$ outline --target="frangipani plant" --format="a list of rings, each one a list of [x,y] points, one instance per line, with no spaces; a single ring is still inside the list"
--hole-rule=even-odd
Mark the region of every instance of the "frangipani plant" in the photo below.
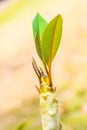
[[[33,32],[35,43],[37,53],[40,58],[45,70],[45,73],[40,66],[39,68],[38,66],[34,58],[33,57],[32,63],[34,70],[39,80],[40,85],[39,89],[36,85],[36,87],[39,93],[40,97],[40,107],[42,123],[42,129],[45,130],[61,130],[61,124],[58,112],[58,101],[55,94],[56,90],[55,86],[53,84],[51,70],[52,62],[56,54],[60,43],[62,32],[62,21],[63,23],[62,16],[60,15],[58,15],[55,17],[48,23],[46,21],[39,13],[37,13],[32,23],[33,27]]]

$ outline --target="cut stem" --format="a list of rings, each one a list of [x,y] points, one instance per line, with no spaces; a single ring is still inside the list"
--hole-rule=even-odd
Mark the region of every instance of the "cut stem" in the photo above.
[[[51,64],[49,67],[49,71],[48,76],[45,75],[41,67],[38,68],[38,67],[35,60],[33,58],[32,64],[36,74],[38,76],[40,83],[40,88],[39,88],[36,86],[35,86],[38,92],[39,92],[40,98],[40,109],[41,113],[42,125],[43,130],[61,130],[61,126],[60,119],[58,111],[58,100],[57,100],[55,92],[56,92],[55,88],[52,84],[51,73]]]
[[[42,127],[43,130],[61,130],[62,125],[61,125],[58,109],[58,101],[56,97],[55,91],[51,91],[47,90],[44,94],[44,92],[40,93],[40,109],[41,113]],[[44,84],[43,87],[45,88],[50,87]]]

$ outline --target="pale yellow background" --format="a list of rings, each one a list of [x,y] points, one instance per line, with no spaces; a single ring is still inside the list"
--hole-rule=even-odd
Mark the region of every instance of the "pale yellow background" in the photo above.
[[[53,77],[55,85],[60,87],[64,84],[68,84],[74,88],[83,88],[87,89],[87,79],[86,81],[87,75],[87,1],[85,0],[50,0],[42,2],[38,0],[34,1],[29,3],[25,6],[22,7],[18,13],[14,15],[11,19],[6,21],[2,24],[0,24],[0,115],[4,114],[7,111],[20,106],[24,100],[37,96],[38,96],[37,92],[33,85],[37,84],[38,86],[38,82],[37,77],[36,77],[31,64],[32,58],[32,56],[36,57],[36,59],[38,59],[36,55],[33,37],[32,32],[32,21],[37,12],[38,11],[39,11],[41,15],[47,19],[47,21],[50,21],[55,15],[60,14],[62,15],[63,19],[63,33],[60,47],[55,59],[53,63],[53,67],[52,69],[53,73]],[[6,4],[0,5],[0,12],[3,12],[4,9],[9,7],[10,9],[10,0],[8,5],[8,3]],[[72,97],[72,92],[69,92],[71,95]]]

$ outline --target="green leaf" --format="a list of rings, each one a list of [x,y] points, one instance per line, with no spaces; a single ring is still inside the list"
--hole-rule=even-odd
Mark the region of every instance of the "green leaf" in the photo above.
[[[41,59],[42,61],[42,55],[41,46],[42,34],[47,24],[48,23],[44,20],[46,19],[43,19],[41,15],[38,13],[37,14],[34,19],[32,23],[33,29],[33,33],[35,41],[36,47],[37,52],[39,56]]]
[[[62,32],[62,19],[61,15],[58,15],[53,19],[52,20],[46,27],[43,33],[42,40],[42,49],[43,57],[45,61],[48,65],[51,64],[52,61],[54,57],[55,56],[60,43]]]
[[[39,57],[40,57],[41,60],[43,60],[41,47],[40,38],[38,33],[37,31],[35,41],[36,45],[35,43],[36,47],[36,49]]]
[[[47,24],[46,20],[38,13],[37,13],[32,23],[33,27],[33,30],[34,38],[36,38],[36,33],[38,32],[40,38],[41,40],[42,34]]]

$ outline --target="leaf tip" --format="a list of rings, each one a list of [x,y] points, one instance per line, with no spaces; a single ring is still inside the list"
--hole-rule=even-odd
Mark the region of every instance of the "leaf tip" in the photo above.
[[[63,20],[62,15],[59,14],[58,17],[62,22]]]
[[[40,13],[38,12],[37,11],[36,16],[40,16]]]

